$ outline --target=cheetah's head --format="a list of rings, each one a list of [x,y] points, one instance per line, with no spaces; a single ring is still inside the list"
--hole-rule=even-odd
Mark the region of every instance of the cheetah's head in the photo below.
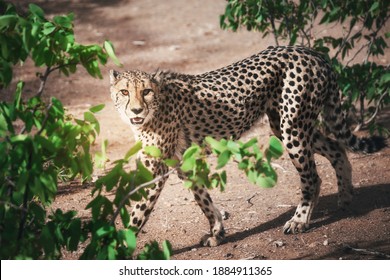
[[[153,75],[140,71],[127,71],[120,73],[114,70],[110,70],[110,78],[111,88],[110,86],[111,97],[123,121],[128,124],[134,129],[138,129],[151,120],[158,105],[158,97],[157,95],[159,86],[157,81]]]

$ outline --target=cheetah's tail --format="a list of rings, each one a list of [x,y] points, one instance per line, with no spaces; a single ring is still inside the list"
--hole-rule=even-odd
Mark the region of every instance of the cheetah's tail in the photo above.
[[[341,107],[341,103],[337,93],[337,97],[329,98],[327,104],[325,104],[324,117],[326,124],[334,135],[336,139],[343,143],[347,148],[354,152],[373,153],[378,151],[386,146],[385,138],[380,136],[363,137],[359,137],[353,134],[347,124],[346,120],[346,116]]]

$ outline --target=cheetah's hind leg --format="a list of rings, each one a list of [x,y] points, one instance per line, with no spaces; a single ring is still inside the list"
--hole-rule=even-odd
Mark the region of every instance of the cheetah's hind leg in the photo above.
[[[342,209],[348,208],[348,207],[352,200],[353,196],[352,173],[352,168],[348,158],[346,154],[345,150],[337,141],[325,136],[318,131],[316,131],[313,138],[314,152],[320,154],[328,159],[335,170],[337,179],[338,189],[338,207]]]
[[[297,233],[302,232],[308,229],[312,212],[317,202],[319,196],[321,181],[320,177],[318,175],[314,159],[314,153],[311,141],[311,137],[307,131],[303,131],[301,136],[290,135],[284,131],[283,141],[294,165],[300,176],[301,188],[301,199],[292,218],[288,221],[286,223],[283,228],[284,233]]]

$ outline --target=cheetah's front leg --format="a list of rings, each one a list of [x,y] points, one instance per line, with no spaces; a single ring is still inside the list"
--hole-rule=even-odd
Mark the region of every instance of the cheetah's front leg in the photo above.
[[[148,219],[155,205],[163,187],[164,183],[160,181],[153,189],[148,190],[148,197],[135,204],[132,210],[130,220],[130,227],[136,228],[138,232],[139,232],[144,225]]]
[[[165,176],[168,170],[168,168],[163,164],[157,161],[153,160],[148,160],[144,158],[144,154],[141,157],[143,163],[150,169],[156,179],[159,175],[161,179],[156,183],[156,185],[146,190],[147,194],[147,198],[145,198],[135,204],[132,210],[130,220],[130,227],[137,228],[138,232],[139,232],[148,219],[154,207],[168,177],[169,176]]]
[[[201,208],[203,212],[206,216],[209,222],[210,226],[210,234],[205,235],[201,240],[201,244],[204,246],[208,246],[213,247],[218,246],[222,241],[225,235],[224,228],[222,222],[222,216],[220,212],[214,205],[210,196],[205,188],[194,187],[192,190],[196,201]]]

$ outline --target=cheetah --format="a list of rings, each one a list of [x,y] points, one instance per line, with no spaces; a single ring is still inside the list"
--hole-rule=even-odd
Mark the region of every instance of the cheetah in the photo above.
[[[299,46],[271,47],[252,56],[217,70],[197,75],[190,75],[164,71],[149,73],[141,71],[126,71],[122,73],[110,69],[110,87],[111,97],[123,121],[129,125],[137,138],[145,145],[153,145],[160,149],[164,158],[176,158],[180,160],[184,151],[193,143],[201,144],[206,136],[211,136],[217,139],[226,138],[239,139],[242,134],[247,131],[263,116],[267,114],[272,132],[282,141],[300,177],[301,199],[292,218],[286,222],[283,228],[284,233],[299,233],[308,229],[311,214],[319,196],[321,182],[316,169],[314,154],[320,154],[328,159],[336,172],[338,191],[338,205],[343,208],[351,202],[353,195],[353,188],[351,176],[351,165],[347,157],[345,148],[355,152],[373,153],[384,146],[384,140],[378,137],[358,138],[348,128],[342,108],[335,74],[327,61],[319,54],[311,49]],[[148,219],[167,178],[162,176],[168,172],[168,167],[159,160],[148,157],[142,153],[138,156],[143,163],[156,176],[161,176],[165,178],[148,190],[148,197],[135,205],[131,213],[131,226],[140,230]],[[222,242],[225,234],[221,215],[205,188],[194,187],[192,191],[196,201],[209,221],[211,232],[201,239],[203,246],[217,246]],[[316,125],[317,119],[320,113],[335,138],[331,138],[321,133]],[[186,174],[178,174],[182,179]]]

